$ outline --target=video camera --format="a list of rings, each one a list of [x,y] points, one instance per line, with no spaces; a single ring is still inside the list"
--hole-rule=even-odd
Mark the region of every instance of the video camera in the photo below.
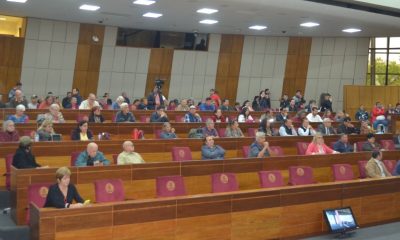
[[[156,79],[158,80],[155,80],[155,85],[160,91],[163,85],[164,85],[165,81],[160,79]]]

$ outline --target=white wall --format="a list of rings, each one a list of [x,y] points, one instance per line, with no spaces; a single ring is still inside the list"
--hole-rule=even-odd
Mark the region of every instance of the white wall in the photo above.
[[[23,60],[22,67],[21,80],[23,87],[24,94],[29,97],[33,94],[44,95],[51,90],[56,95],[66,95],[66,92],[71,90],[73,81],[77,44],[79,36],[79,23],[55,21],[27,18],[27,24]]]
[[[221,39],[221,35],[217,34],[210,34],[209,41],[209,47],[208,52],[181,50],[174,50],[173,63],[172,62],[171,79],[169,93],[169,99],[177,98],[178,99],[192,97],[197,101],[209,96],[209,91],[211,88],[215,88],[217,70],[219,54]]]
[[[106,92],[109,92],[113,101],[114,101],[124,90],[131,99],[140,98],[144,96],[145,91],[149,60],[150,60],[150,49],[144,48],[120,47],[116,47],[117,27],[106,27],[101,60],[99,82],[97,92],[100,97]]]
[[[318,101],[320,93],[325,92],[329,92],[333,97],[333,105],[334,111],[343,109],[343,85],[365,85],[367,69],[368,59],[369,38],[313,38],[308,69],[308,73],[305,94],[306,100],[315,99]]]
[[[288,47],[289,42],[289,38],[285,37],[265,37],[245,36],[242,57],[239,81],[237,95],[237,99],[241,104],[245,100],[252,100],[254,96],[259,94],[260,90],[269,88],[271,92],[271,104],[273,108],[279,107],[279,102],[278,100],[281,96],[285,71]]]

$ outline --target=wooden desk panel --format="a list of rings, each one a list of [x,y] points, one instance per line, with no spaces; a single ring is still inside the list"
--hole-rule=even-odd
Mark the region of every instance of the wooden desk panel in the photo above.
[[[400,216],[400,208],[398,204],[400,178],[387,178],[374,180],[357,180],[339,183],[328,183],[270,189],[262,189],[216,194],[209,194],[162,199],[137,200],[116,203],[98,204],[86,208],[61,210],[53,209],[38,209],[35,205],[31,205],[31,233],[33,240],[42,239],[76,239],[76,237],[103,239],[189,239],[193,240],[202,239],[243,239],[298,238],[311,235],[321,234],[327,232],[322,214],[322,209],[350,206],[354,209],[355,215],[361,227],[398,220]],[[383,190],[374,192],[368,186]],[[380,204],[380,211],[376,211],[376,204]],[[351,191],[351,200],[347,199]]]
[[[313,167],[315,180],[319,182],[327,182],[331,180],[331,165],[338,163],[347,163],[352,165],[355,170],[355,176],[358,177],[357,161],[370,158],[370,153],[365,152],[338,155],[314,156],[298,156],[276,157],[264,159],[240,159],[216,161],[203,161],[156,163],[117,166],[97,167],[70,167],[73,173],[71,181],[76,184],[78,188],[84,197],[94,200],[93,181],[98,179],[113,178],[119,178],[123,179],[127,198],[132,199],[139,199],[154,198],[156,193],[154,180],[157,176],[180,175],[185,177],[186,187],[189,194],[200,194],[209,193],[211,188],[210,174],[220,172],[236,172],[241,190],[259,188],[259,184],[257,172],[263,170],[281,170],[283,174],[285,183],[288,182],[288,166],[303,165]],[[28,205],[26,192],[29,184],[43,182],[54,182],[55,168],[43,169],[28,169],[18,170],[12,167],[12,192],[14,197],[13,204],[13,216],[19,224],[23,224],[25,217],[25,207]],[[393,159],[399,156],[400,151],[388,151],[384,153],[384,159]]]

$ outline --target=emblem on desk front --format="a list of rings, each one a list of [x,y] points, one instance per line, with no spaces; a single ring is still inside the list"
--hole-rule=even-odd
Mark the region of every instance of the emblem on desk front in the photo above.
[[[178,153],[181,158],[184,158],[185,157],[185,153],[184,150],[179,150],[179,153]]]
[[[107,183],[105,186],[105,190],[108,194],[112,194],[114,191],[114,187],[111,183]]]
[[[166,187],[168,191],[174,191],[176,187],[175,183],[173,182],[175,181],[169,181],[166,183]]]
[[[344,166],[340,166],[339,171],[341,175],[345,175],[346,171],[345,167]]]
[[[304,175],[304,171],[303,168],[297,168],[296,172],[298,176],[303,176]]]
[[[220,177],[220,181],[225,184],[227,184],[229,181],[229,179],[227,175],[225,174],[221,174]]]
[[[269,175],[268,173],[268,180],[272,183],[274,183],[276,180],[276,178],[274,174],[270,173]]]

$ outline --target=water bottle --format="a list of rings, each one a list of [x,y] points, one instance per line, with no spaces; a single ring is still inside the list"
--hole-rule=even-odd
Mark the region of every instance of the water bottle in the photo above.
[[[35,142],[39,142],[39,135],[36,131],[35,133],[34,140]]]
[[[357,145],[358,144],[354,143],[354,148],[353,146],[354,152],[357,152]]]
[[[101,140],[102,134],[100,132],[98,135],[98,140]]]

